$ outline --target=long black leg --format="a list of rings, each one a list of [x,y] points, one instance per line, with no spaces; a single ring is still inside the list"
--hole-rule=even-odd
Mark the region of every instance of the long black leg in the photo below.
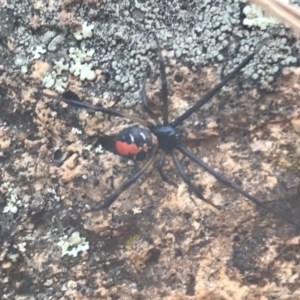
[[[157,37],[155,37],[156,42],[158,50],[159,60],[160,67],[161,85],[161,95],[162,105],[163,121],[163,125],[168,125],[168,85],[166,77],[165,66],[165,65],[161,52],[160,44],[159,43]]]
[[[202,194],[202,193],[199,188],[196,187],[191,181],[184,171],[180,162],[177,156],[173,150],[172,155],[172,157],[175,165],[178,171],[180,176],[183,180],[193,191],[199,198],[209,204],[215,208],[219,210],[220,208],[212,203],[211,201],[206,199]]]
[[[181,146],[176,147],[181,153],[189,158],[193,161],[200,166],[219,181],[225,185],[233,189],[258,206],[263,208],[268,212],[269,212],[275,216],[278,217],[295,226],[299,229],[300,228],[298,224],[294,222],[282,214],[271,209],[266,206],[262,201],[255,197],[251,195],[235,184],[217,172],[209,166],[198,157],[196,156],[185,148]]]
[[[156,156],[157,152],[157,147],[154,151],[154,152],[145,165],[139,170],[135,173],[117,189],[114,193],[104,200],[105,201],[99,205],[101,206],[96,206],[91,209],[93,211],[108,208],[121,194],[123,192],[135,182],[145,171],[153,162]]]
[[[161,156],[158,162],[157,169],[158,167],[158,171],[163,181],[164,181],[168,183],[169,182],[167,177],[164,172],[163,169],[165,158],[166,153],[164,152]]]
[[[158,162],[157,169],[158,167],[158,171],[163,181],[164,181],[176,187],[177,186],[174,182],[170,181],[164,172],[163,169],[164,164],[165,160],[166,153],[164,152],[161,156]]]
[[[90,109],[95,111],[99,111],[105,114],[106,114],[114,116],[126,118],[134,122],[140,123],[142,125],[146,127],[150,126],[149,125],[146,121],[137,117],[125,114],[125,113],[114,110],[96,105],[89,104],[85,102],[76,100],[74,99],[68,99],[53,95],[45,93],[42,93],[42,95],[53,99],[53,98],[66,103],[73,106],[86,109]]]
[[[155,114],[151,109],[148,102],[147,98],[146,89],[146,85],[148,72],[146,71],[145,75],[143,79],[141,91],[141,97],[144,108],[149,115],[157,123],[155,124],[159,124],[158,120]]]
[[[170,123],[170,125],[174,128],[181,124],[182,122],[188,118],[196,111],[208,102],[214,95],[220,91],[222,87],[226,84],[240,71],[246,66],[261,49],[265,44],[266,40],[265,42],[261,43],[254,52],[249,55],[231,72],[219,83],[212,88],[204,97],[199,100],[190,108],[187,111]]]

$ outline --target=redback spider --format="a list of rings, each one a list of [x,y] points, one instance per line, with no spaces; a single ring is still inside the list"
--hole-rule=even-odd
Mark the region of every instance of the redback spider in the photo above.
[[[146,94],[146,85],[147,73],[145,76],[142,84],[141,95],[143,106],[152,119],[156,121],[155,125],[137,117],[125,114],[125,113],[96,105],[92,105],[71,97],[65,98],[54,97],[62,101],[76,107],[98,111],[113,116],[126,118],[143,126],[131,126],[124,129],[117,135],[114,144],[116,152],[120,155],[130,159],[141,160],[148,159],[144,166],[135,173],[100,204],[100,206],[96,206],[91,210],[98,210],[107,208],[128,188],[153,164],[159,149],[163,152],[158,161],[158,171],[163,181],[170,183],[163,169],[166,155],[171,155],[179,175],[182,179],[200,199],[208,203],[219,210],[220,208],[204,197],[200,189],[192,183],[189,177],[185,172],[177,156],[176,151],[180,152],[186,157],[201,167],[219,181],[242,195],[256,205],[264,209],[276,217],[281,218],[287,222],[294,225],[298,228],[298,225],[283,214],[269,208],[260,200],[226,178],[213,169],[202,160],[184,147],[179,141],[177,127],[181,124],[195,112],[209,101],[226,84],[239,72],[246,66],[261,49],[265,43],[261,43],[254,52],[247,56],[236,68],[223,78],[221,82],[214,86],[207,94],[181,115],[169,123],[168,108],[168,89],[166,76],[165,65],[158,40],[156,39],[157,48],[159,60],[161,83],[161,95],[163,124],[159,123],[149,106]],[[44,94],[48,97],[53,97],[52,95]]]

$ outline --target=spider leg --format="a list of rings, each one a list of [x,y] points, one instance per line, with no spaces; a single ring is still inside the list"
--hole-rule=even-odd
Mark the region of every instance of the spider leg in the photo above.
[[[249,55],[231,72],[226,76],[225,76],[221,82],[216,85],[204,96],[199,100],[183,114],[170,123],[170,125],[174,128],[181,124],[183,121],[190,117],[193,113],[204,105],[215,95],[220,91],[222,87],[226,84],[239,72],[246,66],[261,49],[265,44],[268,39],[267,39],[259,45],[254,52]]]
[[[209,200],[205,198],[199,188],[193,184],[188,176],[184,171],[180,162],[177,156],[173,150],[172,154],[172,157],[175,165],[178,171],[180,176],[183,180],[193,191],[197,196],[199,198],[205,202],[209,204],[215,208],[219,210],[221,209]],[[195,205],[197,204],[194,201]]]
[[[165,160],[166,152],[164,152],[161,156],[158,162],[157,169],[158,167],[158,171],[163,181],[164,181],[176,187],[177,186],[174,182],[170,181],[164,172],[163,169],[164,164]]]
[[[147,98],[146,89],[146,84],[147,80],[148,72],[146,71],[143,79],[141,91],[142,105],[143,103],[144,108],[149,115],[156,123],[157,124],[159,124],[159,122],[155,114],[151,109],[148,102]]]
[[[163,121],[163,125],[168,125],[168,84],[166,76],[165,65],[163,57],[162,57],[160,45],[156,36],[155,37],[156,42],[157,46],[159,59],[160,68],[161,86],[161,95],[162,105]]]
[[[81,101],[73,99],[65,98],[45,93],[42,93],[43,96],[61,101],[73,106],[86,109],[90,109],[95,111],[99,111],[105,114],[107,114],[113,116],[126,118],[134,122],[140,123],[142,125],[146,127],[150,126],[149,125],[146,121],[137,117],[129,115],[119,111],[113,109],[102,107],[98,105],[94,105]]]
[[[294,222],[282,214],[271,209],[266,206],[262,201],[255,197],[251,195],[235,184],[222,175],[217,172],[198,157],[196,156],[185,148],[181,146],[177,146],[177,148],[181,153],[189,158],[194,162],[200,166],[219,181],[225,185],[233,189],[258,206],[261,207],[275,216],[280,218],[291,224],[292,224],[297,227],[295,228],[300,228],[298,224]]]
[[[91,209],[93,211],[104,209],[109,207],[121,194],[122,193],[134,183],[146,170],[153,163],[157,153],[157,146],[152,155],[144,166],[139,170],[135,173],[126,181],[111,195],[104,200],[100,205],[96,206]]]

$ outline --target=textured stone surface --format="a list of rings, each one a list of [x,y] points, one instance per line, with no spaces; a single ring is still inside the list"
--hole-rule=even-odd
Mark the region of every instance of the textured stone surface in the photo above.
[[[299,299],[299,237],[294,227],[257,208],[235,192],[226,188],[186,159],[181,160],[194,182],[202,187],[206,197],[223,208],[218,214],[190,193],[186,185],[177,177],[171,158],[166,163],[166,174],[179,185],[175,187],[163,183],[155,169],[121,195],[109,210],[95,213],[86,212],[97,202],[102,201],[139,166],[130,164],[106,149],[107,136],[112,136],[129,124],[127,120],[105,116],[69,107],[55,99],[41,97],[38,92],[46,87],[60,92],[70,89],[88,102],[118,109],[146,118],[139,97],[140,83],[147,67],[151,69],[147,90],[151,102],[157,105],[160,87],[157,54],[152,32],[156,33],[163,49],[170,88],[170,119],[174,118],[186,110],[259,44],[263,37],[273,32],[268,25],[265,31],[255,26],[249,28],[243,25],[244,9],[248,4],[243,1],[168,1],[52,1],[46,4],[37,0],[33,4],[29,1],[1,1],[0,20],[1,29],[0,38],[0,196],[1,216],[0,281],[1,299],[287,299]],[[299,214],[299,124],[300,116],[299,93],[299,43],[288,30],[281,28],[245,70],[204,107],[189,118],[181,128],[187,133],[186,146],[217,170],[276,209],[283,212],[296,221]]]

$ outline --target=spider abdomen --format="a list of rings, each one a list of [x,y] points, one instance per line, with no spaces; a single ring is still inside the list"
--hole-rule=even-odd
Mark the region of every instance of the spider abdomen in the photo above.
[[[118,154],[127,158],[137,160],[143,160],[151,154],[158,142],[156,136],[148,128],[144,128],[137,126],[133,126],[124,129],[117,135],[115,143],[116,150]]]

